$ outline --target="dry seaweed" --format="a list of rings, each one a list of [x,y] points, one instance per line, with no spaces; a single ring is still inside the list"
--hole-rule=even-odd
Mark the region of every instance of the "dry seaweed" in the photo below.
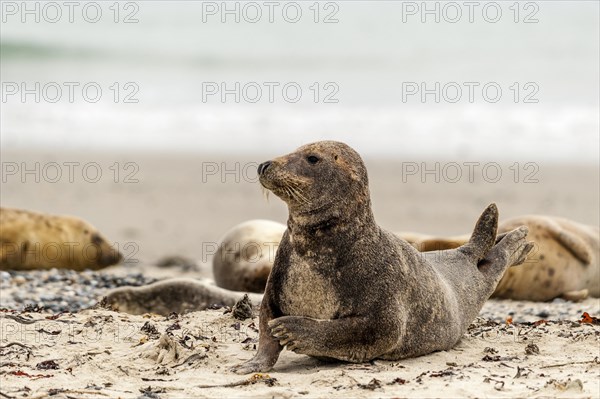
[[[36,369],[41,370],[54,370],[59,369],[59,367],[58,363],[54,360],[47,360],[41,362],[36,365]]]
[[[252,385],[258,383],[264,383],[271,388],[277,384],[277,378],[271,378],[269,374],[255,373],[248,379],[230,383],[226,384],[210,385],[198,385],[197,388],[207,388],[230,387],[234,387]]]
[[[239,320],[245,320],[253,317],[252,303],[251,302],[248,295],[244,293],[244,297],[235,304],[232,309],[232,313],[233,317]]]
[[[366,384],[360,384],[359,382],[358,387],[359,387],[363,389],[372,390],[378,389],[382,387],[381,382],[381,381],[375,378],[374,378]]]

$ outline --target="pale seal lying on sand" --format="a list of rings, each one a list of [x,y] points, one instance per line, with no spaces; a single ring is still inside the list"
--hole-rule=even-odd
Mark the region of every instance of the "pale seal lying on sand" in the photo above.
[[[535,245],[523,266],[508,269],[491,297],[506,298],[518,300],[544,301],[559,297],[575,300],[584,298],[588,295],[600,298],[600,233],[598,227],[585,225],[566,219],[552,216],[530,215],[511,219],[499,224],[498,233],[508,232],[518,226],[524,225],[529,228],[529,237]],[[421,251],[432,251],[456,248],[468,241],[470,236],[439,237],[406,233],[397,233]]]
[[[227,289],[236,291],[263,292],[274,260],[276,250],[285,230],[285,226],[276,222],[265,220],[252,220],[237,225],[226,233],[213,259],[213,275],[218,286]],[[259,237],[260,241],[254,240],[254,237]]]
[[[67,216],[58,216],[11,208],[0,208],[0,269],[28,270],[35,269],[64,268],[78,270],[103,268],[117,263],[122,259],[122,255],[90,224],[78,218]]]
[[[494,290],[504,272],[509,266],[522,263],[533,245],[526,242],[527,228],[521,227],[508,233],[496,244],[497,208],[492,204],[482,214],[468,243],[460,248],[436,253],[420,253],[407,242],[379,228],[372,214],[366,169],[359,155],[344,143],[327,141],[307,145],[288,155],[261,164],[258,169],[261,184],[287,203],[289,211],[288,227],[279,246],[260,309],[259,348],[252,360],[232,368],[237,373],[265,372],[272,368],[284,346],[300,354],[362,363],[377,358],[392,360],[421,355],[454,347]]]

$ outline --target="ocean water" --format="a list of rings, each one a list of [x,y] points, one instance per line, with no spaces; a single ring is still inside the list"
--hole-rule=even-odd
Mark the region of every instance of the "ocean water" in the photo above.
[[[403,2],[399,1],[275,2],[138,1],[134,2],[78,2],[72,11],[60,2],[29,2],[25,11],[21,2],[2,2],[1,53],[0,67],[2,86],[0,141],[3,150],[31,148],[90,149],[105,151],[184,151],[238,154],[281,153],[313,140],[334,139],[348,142],[366,155],[383,157],[511,160],[532,161],[543,160],[600,163],[599,3],[595,1]]]

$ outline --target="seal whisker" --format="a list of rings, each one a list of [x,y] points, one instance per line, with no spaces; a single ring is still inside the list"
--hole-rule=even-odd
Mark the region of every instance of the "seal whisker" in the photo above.
[[[300,186],[301,182],[302,181],[296,180],[290,180],[290,181],[286,183],[286,187],[288,187],[294,194],[294,198],[303,203],[309,205],[312,203],[308,200],[304,194],[304,192]]]
[[[298,187],[290,186],[289,187],[290,189],[294,194],[297,200],[298,198],[299,202],[301,202],[307,205],[310,205],[311,202],[303,195],[301,191]]]
[[[261,184],[261,188],[263,195],[267,201],[268,203],[269,201],[269,195],[270,191],[263,186]]]
[[[294,189],[299,197],[303,200],[306,205],[311,205],[311,201],[305,197],[304,193],[300,188],[296,188]]]
[[[284,187],[283,185],[283,189],[286,194],[290,199],[294,199],[296,198],[292,192],[289,186],[285,185]]]

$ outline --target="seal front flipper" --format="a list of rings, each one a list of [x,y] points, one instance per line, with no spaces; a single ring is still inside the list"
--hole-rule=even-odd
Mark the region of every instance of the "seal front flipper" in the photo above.
[[[458,250],[464,254],[475,263],[476,263],[485,258],[486,254],[490,251],[496,240],[497,229],[498,225],[498,210],[496,205],[493,203],[487,207],[479,218],[476,224],[472,235],[468,243],[458,248]]]
[[[559,296],[561,297],[561,298],[569,301],[576,302],[581,301],[585,299],[589,296],[589,290],[587,289],[582,289],[584,290],[566,292]]]
[[[297,353],[322,358],[329,358],[351,362],[362,362],[379,357],[384,354],[389,352],[399,340],[400,329],[396,326],[396,322],[388,318],[379,318],[375,321],[368,317],[347,317],[336,319],[316,319],[300,316],[285,316],[271,320],[268,324],[271,335],[277,339],[282,346]]]

